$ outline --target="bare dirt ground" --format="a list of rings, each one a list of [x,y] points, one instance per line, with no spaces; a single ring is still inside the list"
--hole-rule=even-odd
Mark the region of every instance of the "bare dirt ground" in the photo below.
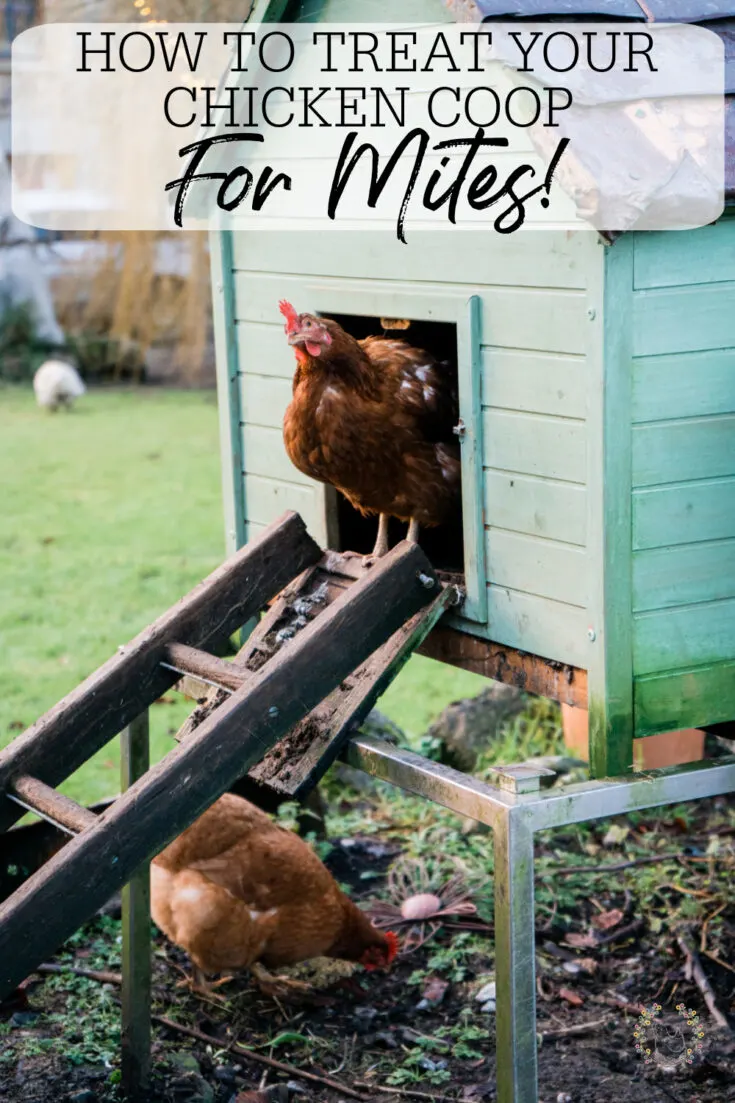
[[[735,1102],[735,967],[735,889],[731,883],[735,815],[726,800],[718,800],[585,828],[556,832],[539,839],[537,936],[540,1099],[544,1103],[717,1103]],[[492,917],[472,876],[468,854],[486,855],[487,836],[475,831],[461,835],[451,820],[452,837],[462,840],[469,887],[479,912],[434,928],[402,932],[417,946],[402,956],[389,974],[317,969],[309,994],[275,1000],[258,992],[244,975],[201,997],[180,984],[189,972],[185,956],[157,935],[154,974],[155,1013],[201,1035],[197,1038],[156,1022],[150,1103],[247,1103],[248,1099],[343,1101],[358,1099],[372,1103],[459,1100],[477,1103],[496,1100],[494,1053],[496,1015],[488,988],[482,1002],[475,997],[494,975]],[[0,1024],[0,1100],[4,1103],[109,1103],[120,1098],[118,985],[68,974],[30,978],[14,1003],[5,1005]],[[415,855],[422,832],[431,849],[449,821],[415,824],[407,804],[379,811],[357,793],[340,810],[369,828],[332,838],[326,861],[338,879],[363,901],[391,898],[386,870],[399,859],[408,836]],[[119,970],[119,920],[113,914],[98,918],[77,934],[55,961],[60,965],[93,970]],[[687,961],[677,935],[692,949],[711,987],[713,1005],[726,1024],[718,1027],[697,983],[687,977]],[[639,1026],[642,1009],[662,1006],[651,1026]],[[646,1065],[635,1044],[652,1049],[657,1061]],[[691,1066],[679,1059],[689,1046],[693,1049]],[[252,1056],[230,1048],[236,1041],[252,1050]]]

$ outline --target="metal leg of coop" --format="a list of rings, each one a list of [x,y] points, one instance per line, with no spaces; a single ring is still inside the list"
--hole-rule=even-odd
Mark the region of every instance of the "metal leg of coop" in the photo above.
[[[696,799],[702,799],[735,791],[735,757],[653,772],[628,779],[589,782],[541,792],[540,783],[545,771],[519,765],[495,769],[493,786],[377,740],[357,737],[348,744],[344,756],[353,767],[492,827],[495,841],[495,862],[497,1025],[496,1040],[498,1103],[538,1103],[535,1004],[535,970],[533,884],[533,838],[535,831]]]
[[[495,951],[497,1008],[496,1039],[498,1100],[534,1100],[537,1084],[537,1061],[535,987],[534,865],[534,839],[532,830],[511,809],[496,820],[494,831]]]
[[[123,1093],[127,1099],[142,1101],[147,1098],[150,1068],[151,1020],[151,948],[150,925],[150,867],[146,862],[122,890],[122,1024],[121,1065]],[[125,790],[147,771],[149,766],[149,715],[146,709],[121,734],[121,790]]]

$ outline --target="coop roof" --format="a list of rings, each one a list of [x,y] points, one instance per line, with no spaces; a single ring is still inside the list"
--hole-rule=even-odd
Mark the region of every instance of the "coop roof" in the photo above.
[[[726,95],[725,142],[725,194],[728,205],[735,205],[735,0],[475,0],[476,7],[484,21],[517,19],[532,20],[598,20],[602,19],[634,21],[703,24],[717,34],[724,42],[726,61],[725,88]]]

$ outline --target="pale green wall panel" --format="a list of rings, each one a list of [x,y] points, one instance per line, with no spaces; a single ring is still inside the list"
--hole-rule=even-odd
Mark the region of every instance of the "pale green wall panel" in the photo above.
[[[591,235],[583,232],[570,235],[528,231],[508,237],[464,233],[456,239],[443,233],[422,233],[414,236],[409,247],[398,241],[395,234],[378,231],[359,232],[329,232],[319,235],[303,232],[238,232],[233,239],[235,269],[313,276],[414,280],[431,282],[451,273],[451,283],[583,290],[587,284],[589,265],[601,263],[603,252]],[[447,273],[447,265],[461,248],[461,264],[456,264]]]
[[[735,349],[729,348],[721,350],[637,358],[633,362],[633,404],[632,415],[634,423],[731,413],[735,408]]]
[[[587,491],[585,486],[541,477],[535,477],[486,469],[484,477],[485,501],[485,514],[499,527],[581,546],[586,545],[587,521]]]
[[[735,282],[722,283],[637,292],[634,299],[633,328],[635,356],[660,355],[714,349],[726,349],[735,347],[735,312],[732,308],[735,301]]]
[[[634,264],[634,289],[659,288],[671,286],[733,281],[733,258],[735,254],[735,219],[728,218],[714,225],[687,232],[661,232],[638,235]]]
[[[642,487],[702,479],[712,479],[735,474],[735,412],[724,416],[663,422],[635,427],[633,431],[633,487]]]
[[[637,550],[681,544],[705,542],[735,537],[735,477],[707,482],[697,482],[635,491],[633,495],[633,549]]]
[[[484,412],[485,458],[487,467],[531,475],[541,475],[555,479],[582,484],[586,482],[586,432],[584,422],[487,408]]]
[[[707,543],[700,542],[633,552],[633,609],[637,612],[735,597],[735,539]]]
[[[576,546],[490,527],[486,533],[486,563],[489,582],[515,590],[521,590],[570,604],[587,605],[588,598],[587,581],[587,555],[585,549]]]
[[[483,376],[482,397],[483,405],[527,412],[531,411],[559,416],[584,419],[587,411],[587,381],[585,356],[556,355],[486,346],[483,350]]]
[[[634,619],[634,661],[636,674],[641,675],[713,663],[735,656],[735,599],[699,605],[691,605],[636,615]]]

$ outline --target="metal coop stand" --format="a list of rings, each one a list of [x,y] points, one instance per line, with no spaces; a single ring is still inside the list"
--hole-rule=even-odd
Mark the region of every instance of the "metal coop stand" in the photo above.
[[[631,779],[596,781],[567,786],[562,790],[540,790],[541,779],[551,771],[511,765],[495,769],[496,784],[488,784],[377,739],[359,737],[349,740],[342,756],[350,765],[378,779],[490,826],[494,837],[495,952],[497,995],[496,1062],[498,1103],[538,1103],[534,902],[534,835],[538,831],[686,801],[712,797],[735,791],[735,758],[655,771]],[[150,989],[150,925],[147,919],[148,867],[131,882],[123,899],[123,1048],[124,1080],[132,1097],[141,1097],[148,1074],[150,1035],[149,1001]],[[122,735],[128,760],[145,760],[148,727],[140,721]]]

